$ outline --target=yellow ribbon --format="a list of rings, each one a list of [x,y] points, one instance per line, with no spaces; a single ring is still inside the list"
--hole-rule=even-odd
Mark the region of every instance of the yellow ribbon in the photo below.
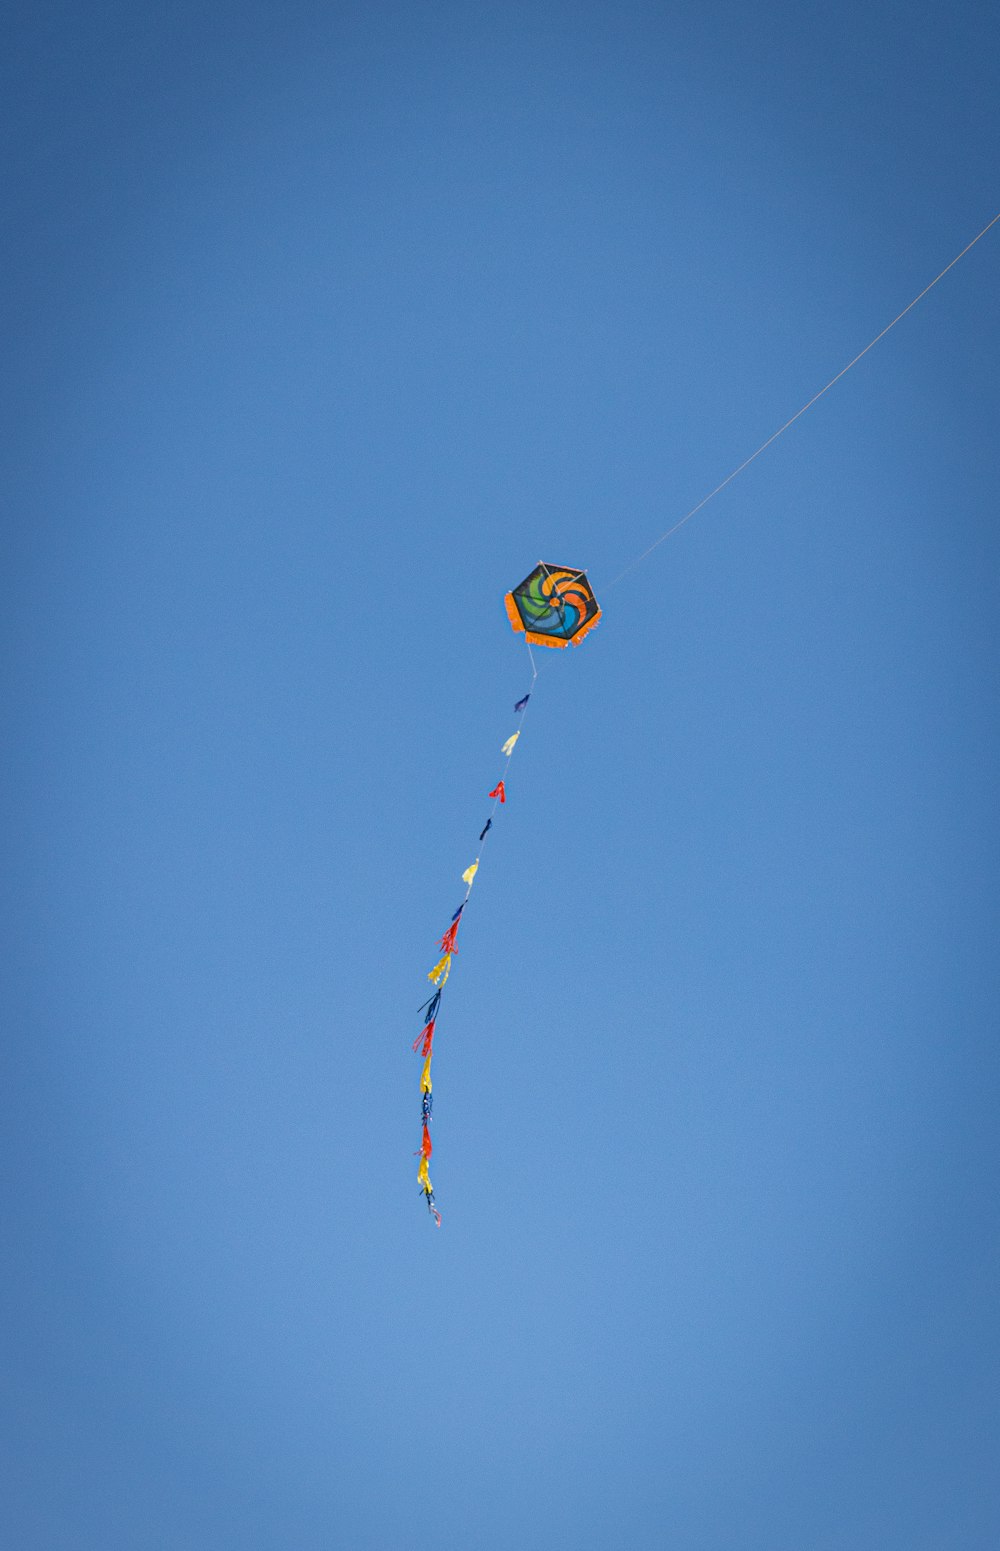
[[[475,875],[478,869],[479,862],[478,859],[462,873],[462,879],[467,885],[471,886]]]
[[[431,1071],[431,1055],[428,1055],[424,1063],[421,1078],[421,1090],[424,1094],[432,1092]]]
[[[427,978],[433,981],[437,985],[443,986],[446,982],[450,971],[450,963],[451,955],[446,953],[428,974]]]
[[[501,752],[509,758],[517,741],[520,735],[519,731],[511,735],[502,746]]]
[[[429,1173],[428,1159],[422,1156],[418,1171],[418,1181],[424,1190],[426,1194],[431,1194],[432,1188]]]

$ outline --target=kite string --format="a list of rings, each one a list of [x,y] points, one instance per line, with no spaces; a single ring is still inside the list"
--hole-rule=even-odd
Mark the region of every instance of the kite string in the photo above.
[[[607,591],[614,587],[668,538],[674,534],[700,511],[818,401],[907,315],[1000,219],[1000,211],[982,229],[899,314],[878,333],[869,343],[794,414],[701,500],[624,568],[603,590]]]

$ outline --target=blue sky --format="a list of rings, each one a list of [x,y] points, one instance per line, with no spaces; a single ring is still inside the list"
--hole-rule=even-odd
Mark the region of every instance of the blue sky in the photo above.
[[[994,230],[839,386],[697,517],[615,587],[613,579],[868,342],[997,211],[998,94],[989,6],[620,4],[23,6],[4,48],[6,260],[3,312],[4,1043],[3,1540],[20,1551],[618,1551],[991,1551],[998,1541],[998,817],[997,236]],[[437,1028],[433,1175],[445,1226],[436,1233],[416,1193],[418,1004],[480,829],[528,664],[500,600],[538,559],[587,568],[606,616],[578,652],[547,653]]]

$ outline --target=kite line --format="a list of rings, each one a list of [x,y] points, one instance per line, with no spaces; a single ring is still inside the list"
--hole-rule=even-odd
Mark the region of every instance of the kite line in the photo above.
[[[614,587],[656,549],[695,516],[815,404],[891,331],[986,234],[1000,219],[999,211],[966,246],[925,286],[923,290],[850,361],[781,426],[691,509],[627,565],[606,587],[605,592]]]

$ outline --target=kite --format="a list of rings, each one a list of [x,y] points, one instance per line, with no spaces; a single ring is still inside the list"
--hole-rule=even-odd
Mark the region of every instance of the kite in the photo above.
[[[579,644],[600,620],[601,612],[584,571],[539,563],[520,584],[505,595],[505,606],[513,629],[525,636],[532,667],[531,685],[513,707],[520,723],[500,747],[506,761],[497,785],[488,794],[494,804],[479,837],[480,847],[484,847],[500,806],[506,804],[506,784],[508,771],[537,675],[531,645],[559,648]],[[419,1151],[418,1182],[430,1213],[441,1226],[430,1177],[432,1095],[431,1068],[434,1034],[443,991],[457,947],[456,938],[481,860],[481,854],[461,873],[467,891],[439,943],[441,957],[427,976],[437,988],[424,1007],[424,1026],[412,1045],[423,1061],[421,1081],[421,1146]],[[715,498],[862,360],[1000,220],[999,212],[984,227],[909,304],[807,402],[685,514],[628,563],[608,585],[614,587]]]
[[[513,629],[525,633],[528,643],[562,648],[570,644],[577,645],[599,621],[601,612],[584,572],[539,564],[524,581],[505,596],[505,604]]]
[[[558,648],[579,644],[599,620],[602,614],[584,571],[541,563],[503,599],[513,629],[525,635],[532,671],[530,688],[513,706],[519,723],[499,748],[505,761],[497,784],[486,794],[493,804],[478,840],[483,849],[500,807],[506,805],[509,766],[521,732],[537,674],[531,649],[532,644]],[[467,890],[437,946],[440,957],[426,976],[437,989],[420,1010],[425,1021],[411,1048],[422,1060],[420,1084],[421,1104],[421,1140],[417,1178],[420,1191],[437,1226],[442,1224],[430,1176],[433,1093],[431,1072],[434,1038],[443,992],[449,976],[452,960],[458,951],[456,939],[481,861],[481,852],[461,875]]]

